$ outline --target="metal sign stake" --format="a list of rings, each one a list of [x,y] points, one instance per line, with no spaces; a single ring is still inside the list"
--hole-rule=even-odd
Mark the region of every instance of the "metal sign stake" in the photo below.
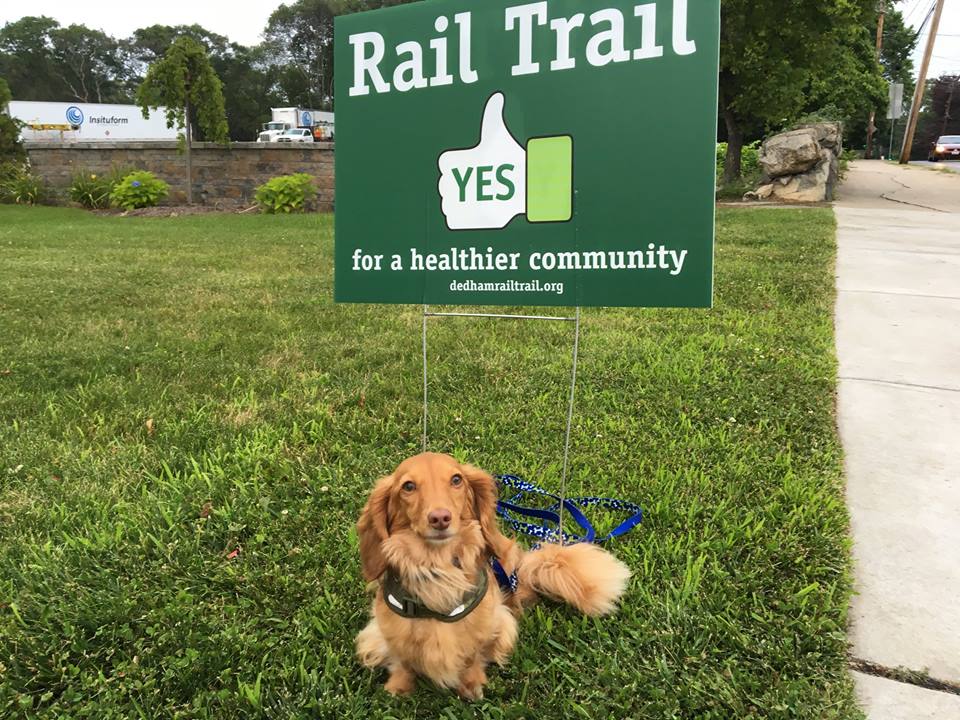
[[[568,464],[575,396],[579,349],[581,309],[578,305],[575,312],[573,348],[571,366],[571,381],[568,408],[563,458],[562,474],[560,495],[561,501],[558,511],[559,518],[560,544],[563,545],[563,516],[564,502],[566,498],[566,482],[568,474]]]
[[[429,316],[428,311],[428,304],[423,304],[422,329],[422,353],[423,383],[422,442],[422,452],[427,452],[428,403],[428,367],[427,322]]]

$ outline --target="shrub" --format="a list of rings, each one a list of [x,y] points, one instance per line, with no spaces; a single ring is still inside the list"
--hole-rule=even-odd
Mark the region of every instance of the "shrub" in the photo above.
[[[168,195],[168,184],[155,176],[151,172],[142,170],[129,173],[118,182],[110,193],[110,201],[114,206],[127,210],[153,206]]]
[[[717,150],[717,158],[716,175],[718,188],[717,197],[722,200],[739,199],[747,192],[755,188],[759,182],[762,174],[759,162],[761,140],[758,140],[743,147],[741,155],[741,177],[731,183],[723,183],[722,179],[727,150],[727,143],[718,143]]]
[[[115,168],[108,173],[100,174],[82,172],[75,174],[69,190],[70,199],[88,209],[101,209],[109,206],[111,193],[126,175],[130,174],[131,170]]]
[[[261,211],[268,214],[302,212],[306,211],[313,201],[316,195],[316,190],[311,176],[305,172],[290,175],[275,177],[257,188],[255,197]]]
[[[6,164],[0,174],[0,202],[30,205],[46,203],[52,198],[52,193],[48,185],[39,177],[30,172],[26,166]]]
[[[785,123],[781,131],[793,130],[805,125],[826,122],[838,122],[843,124],[845,115],[836,105],[831,103],[823,107],[796,118],[792,123]]]
[[[11,95],[8,84],[4,79],[0,77],[0,163],[6,163],[11,161],[22,162],[26,157],[20,137],[22,123],[9,115],[7,111],[8,104],[11,99]]]
[[[838,171],[841,179],[845,178],[848,171],[850,162],[862,158],[862,154],[851,149],[844,149],[839,157],[839,161]]]
[[[759,158],[761,141],[757,140],[752,143],[743,146],[741,154],[741,170],[743,178],[749,178],[758,173],[759,169]],[[726,142],[717,144],[716,163],[716,175],[718,182],[722,178],[728,146]]]
[[[0,161],[0,184],[4,184],[11,179],[24,168],[23,163],[18,161]]]
[[[746,145],[742,148],[741,161],[742,173],[746,176],[754,174],[760,170],[759,158],[760,152],[761,141],[758,140]]]

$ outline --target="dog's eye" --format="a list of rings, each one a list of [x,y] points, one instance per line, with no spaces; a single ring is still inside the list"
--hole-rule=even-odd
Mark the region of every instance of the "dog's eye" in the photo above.
[[[456,473],[451,479],[451,484],[454,486],[458,486],[462,484],[463,480],[462,476]]]
[[[414,482],[410,481],[405,481],[402,486],[402,490],[406,492],[411,492],[415,491],[417,486]]]

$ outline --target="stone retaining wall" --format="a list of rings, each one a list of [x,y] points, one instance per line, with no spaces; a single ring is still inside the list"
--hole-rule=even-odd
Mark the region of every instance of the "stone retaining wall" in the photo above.
[[[193,181],[194,203],[227,207],[252,206],[256,187],[275,176],[303,172],[313,175],[318,190],[317,201],[320,210],[332,210],[334,205],[334,145],[330,143],[232,143],[227,147],[211,143],[194,143],[193,148]],[[175,141],[146,141],[142,142],[84,142],[66,143],[38,142],[26,144],[32,170],[61,192],[68,188],[75,173],[82,172],[101,174],[118,167],[149,170],[170,185],[169,205],[182,203],[186,201],[185,158]]]

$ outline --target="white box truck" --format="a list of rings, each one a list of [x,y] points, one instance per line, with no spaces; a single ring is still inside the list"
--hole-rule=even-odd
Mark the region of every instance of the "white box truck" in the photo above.
[[[276,142],[286,131],[301,128],[308,128],[313,131],[314,139],[327,141],[334,139],[334,113],[318,110],[294,107],[271,108],[271,121],[263,124],[261,131],[258,135],[257,142]]]
[[[148,118],[144,118],[139,107],[132,105],[103,104],[67,102],[10,101],[9,106],[10,115],[25,124],[20,133],[24,141],[114,141],[177,140],[178,128],[167,128],[164,107],[151,111]]]

